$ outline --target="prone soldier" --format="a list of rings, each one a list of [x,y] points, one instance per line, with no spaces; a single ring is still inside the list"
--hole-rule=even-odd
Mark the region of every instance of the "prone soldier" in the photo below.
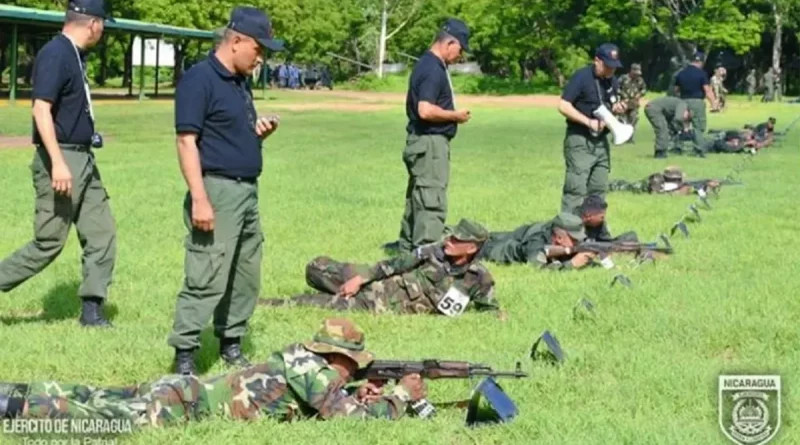
[[[521,226],[510,232],[493,232],[479,254],[480,259],[503,264],[522,263],[529,263],[542,267],[559,270],[579,269],[589,265],[594,257],[593,253],[587,252],[578,254],[565,262],[560,258],[548,256],[545,248],[550,245],[569,248],[586,239],[586,232],[582,218],[570,212],[562,212],[550,221],[532,223]]]
[[[378,263],[372,266],[338,262],[326,257],[315,258],[306,266],[306,279],[308,284],[321,293],[297,295],[289,299],[261,299],[258,304],[268,306],[282,306],[288,303],[293,304],[320,307],[342,311],[347,310],[369,311],[375,313],[391,311],[398,313],[439,313],[449,316],[458,316],[466,310],[471,301],[477,310],[495,310],[499,308],[494,296],[494,280],[488,270],[477,261],[477,254],[489,237],[488,231],[478,223],[463,219],[454,228],[446,228],[446,235],[443,241],[419,247],[412,252],[402,252],[397,256]]]
[[[87,385],[50,382],[23,384],[0,384],[0,418],[41,419],[46,418],[97,419],[128,419],[134,427],[156,427],[199,421],[215,416],[224,416],[239,420],[250,420],[268,416],[283,421],[315,417],[327,420],[337,417],[400,419],[413,402],[424,398],[427,392],[420,374],[411,374],[402,378],[391,392],[385,393],[383,387],[367,382],[349,392],[344,386],[352,380],[357,371],[373,362],[374,355],[365,349],[364,334],[356,324],[344,319],[326,319],[311,341],[293,344],[271,354],[264,362],[233,372],[205,379],[190,375],[168,375],[154,382],[118,388],[101,388]]]
[[[713,189],[720,186],[720,181],[714,180],[700,181],[703,183],[698,186],[695,181],[691,182],[686,179],[685,175],[679,167],[673,166],[669,166],[659,173],[655,173],[642,180],[633,182],[622,180],[614,180],[609,183],[609,191],[624,191],[636,193],[651,193],[661,194],[665,193],[681,195],[689,195],[697,192],[701,189]]]

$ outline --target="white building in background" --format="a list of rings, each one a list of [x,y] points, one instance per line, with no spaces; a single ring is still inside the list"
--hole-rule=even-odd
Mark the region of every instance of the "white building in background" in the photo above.
[[[174,63],[174,46],[161,40],[159,45],[158,64],[159,67],[173,67]],[[152,67],[156,67],[156,49],[157,39],[145,39],[145,66]],[[141,66],[141,38],[137,35],[134,39],[133,52],[133,66]]]

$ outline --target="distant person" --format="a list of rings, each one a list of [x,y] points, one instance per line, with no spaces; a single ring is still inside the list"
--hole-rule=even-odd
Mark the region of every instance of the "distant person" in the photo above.
[[[454,96],[447,67],[461,58],[463,52],[469,50],[468,43],[470,32],[466,24],[460,20],[450,18],[440,30],[434,42],[416,63],[410,76],[406,102],[406,113],[408,118],[406,146],[403,152],[403,158],[408,174],[408,181],[405,195],[405,210],[402,218],[398,246],[402,250],[411,250],[422,245],[436,242],[441,239],[446,220],[448,203],[447,191],[450,172],[450,141],[456,136],[458,124],[466,123],[470,118],[470,112],[466,110],[456,111]]]
[[[762,98],[762,102],[771,102],[774,100],[775,74],[774,70],[771,66],[764,75],[762,79],[762,85],[764,92],[764,94]]]
[[[747,89],[748,101],[752,101],[753,95],[755,94],[757,87],[757,83],[756,70],[752,68],[746,78]]]
[[[647,94],[647,86],[642,76],[641,64],[632,64],[630,72],[620,77],[619,84],[621,99],[625,103],[626,109],[621,115],[624,121],[636,128],[639,118],[639,111],[641,99]],[[633,145],[634,141],[632,136],[628,143]]]
[[[712,109],[718,108],[717,99],[711,89],[709,75],[703,70],[705,55],[698,51],[693,56],[691,63],[678,74],[675,86],[676,94],[687,103],[691,116],[694,133],[694,151],[697,156],[704,157],[704,136],[707,124],[705,99],[709,101]]]
[[[579,207],[587,196],[594,195],[605,196],[610,168],[610,148],[607,136],[609,132],[603,121],[594,116],[593,112],[603,105],[612,113],[619,114],[625,112],[625,104],[620,101],[619,85],[614,75],[615,70],[622,67],[617,46],[608,42],[597,48],[592,63],[574,73],[563,91],[558,109],[566,119],[567,127],[564,142],[564,153],[566,170],[560,211],[577,213]]]
[[[237,7],[232,11],[229,23],[219,47],[207,59],[189,70],[177,88],[175,102],[175,124],[179,162],[188,190],[184,199],[183,217],[188,232],[185,242],[185,278],[177,299],[173,327],[167,343],[175,349],[175,369],[178,374],[195,373],[194,354],[200,345],[199,336],[213,315],[214,332],[220,343],[220,357],[231,366],[246,367],[250,364],[241,351],[241,343],[260,291],[263,237],[258,196],[258,179],[262,171],[262,142],[277,129],[278,120],[258,116],[246,80],[263,60],[263,47],[280,52],[282,45],[271,38],[272,22],[263,11],[250,7]]]
[[[32,104],[34,157],[31,167],[35,192],[34,239],[0,263],[0,290],[7,293],[43,270],[58,257],[67,241],[71,226],[75,225],[82,250],[82,282],[77,294],[82,300],[81,325],[89,327],[111,327],[102,310],[113,275],[116,252],[116,227],[109,203],[109,198],[100,176],[92,149],[102,147],[102,138],[96,133],[85,59],[87,50],[95,46],[102,38],[105,20],[113,21],[103,0],[71,0],[68,5],[62,30],[37,53],[33,74]]]
[[[288,66],[285,62],[279,66],[278,73],[279,84],[279,88],[284,89],[282,88],[287,88],[288,84],[287,81],[289,73]]]

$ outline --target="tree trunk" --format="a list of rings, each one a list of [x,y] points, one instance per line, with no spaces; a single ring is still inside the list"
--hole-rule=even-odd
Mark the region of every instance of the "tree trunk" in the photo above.
[[[383,78],[383,63],[385,58],[387,29],[388,11],[388,0],[383,0],[382,3],[381,26],[378,47],[378,53],[377,74],[379,78]]]
[[[777,1],[773,0],[772,7],[775,23],[775,34],[773,43],[772,60],[772,65],[773,69],[776,73],[780,72],[780,66],[782,46],[781,47],[782,39],[782,13],[778,10]]]
[[[123,75],[123,87],[129,87],[132,82],[132,65],[133,47],[134,37],[132,34],[128,40],[127,46],[124,42],[123,45],[125,48],[125,55]]]
[[[560,70],[555,62],[552,57],[551,51],[549,49],[543,51],[542,55],[541,55],[546,65],[550,71],[552,76],[555,78],[560,88],[563,88],[566,82],[566,78]]]
[[[186,42],[185,40],[177,40],[173,43],[174,47],[174,59],[173,76],[172,83],[173,87],[178,85],[183,73],[183,68],[185,56]]]
[[[105,36],[104,35],[100,49],[100,57],[101,63],[99,72],[97,76],[95,77],[95,81],[98,86],[105,86],[105,82],[107,77],[107,68],[108,62],[107,53],[108,43],[109,37]]]

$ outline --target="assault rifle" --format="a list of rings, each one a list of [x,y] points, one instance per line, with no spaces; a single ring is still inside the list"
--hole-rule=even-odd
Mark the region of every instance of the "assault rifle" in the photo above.
[[[427,359],[419,361],[379,360],[372,361],[367,367],[358,370],[354,376],[354,380],[387,381],[392,380],[397,381],[410,374],[419,374],[422,378],[433,379],[464,379],[481,376],[490,377],[510,377],[519,378],[528,377],[528,374],[522,371],[520,362],[517,363],[515,371],[494,371],[490,366],[462,361],[453,361],[433,359]],[[436,412],[434,407],[428,400],[423,399],[413,403],[411,407],[419,417],[426,418],[433,416]]]
[[[667,254],[673,254],[673,247],[664,238],[667,245],[664,247],[659,247],[657,242],[647,243],[643,243],[626,241],[610,242],[583,242],[573,247],[564,247],[551,245],[545,247],[545,252],[548,258],[553,257],[570,256],[578,253],[587,252],[591,252],[599,254],[603,257],[607,256],[612,253],[623,252],[635,253],[648,252],[655,252]]]

